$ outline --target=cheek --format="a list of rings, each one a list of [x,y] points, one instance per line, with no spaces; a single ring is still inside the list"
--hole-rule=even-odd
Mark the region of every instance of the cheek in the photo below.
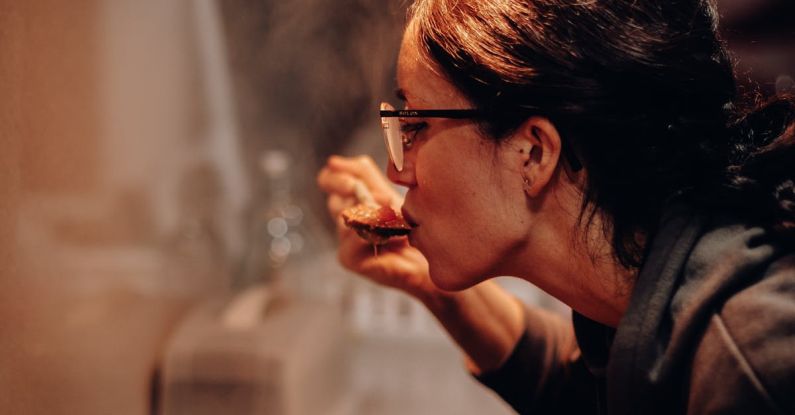
[[[512,205],[516,203],[499,181],[506,179],[499,172],[490,155],[482,151],[472,155],[461,148],[456,156],[447,149],[439,148],[446,151],[447,155],[431,151],[418,152],[417,167],[418,196],[425,214],[423,225],[423,250],[429,260],[433,281],[443,289],[462,289],[480,282],[497,268],[516,241],[512,226],[517,224]],[[435,150],[430,146],[423,150]]]
[[[418,192],[429,215],[441,223],[454,223],[456,229],[464,233],[469,229],[471,234],[487,236],[494,227],[494,223],[515,221],[519,208],[524,202],[522,187],[515,188],[511,187],[513,174],[487,146],[479,143],[476,137],[464,136],[430,142],[418,152],[415,171]],[[449,145],[459,143],[458,147]]]
[[[483,203],[484,191],[488,191],[492,188],[485,178],[488,174],[475,155],[467,153],[465,148],[451,148],[447,146],[439,145],[442,140],[429,142],[418,152],[415,171],[417,183],[417,190],[423,201],[423,207],[427,212],[428,216],[433,218],[435,224],[441,224],[452,220],[463,221],[471,226],[475,222],[479,222],[479,217],[488,213],[483,210],[489,208]],[[461,137],[458,141],[470,139],[469,137]]]

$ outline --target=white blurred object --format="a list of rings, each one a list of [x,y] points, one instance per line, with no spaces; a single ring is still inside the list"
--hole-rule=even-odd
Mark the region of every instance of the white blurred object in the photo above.
[[[290,162],[288,155],[284,151],[276,150],[272,150],[264,153],[260,159],[260,167],[267,176],[272,177],[276,177],[284,175],[288,171]]]
[[[348,288],[350,301],[346,316],[354,334],[361,338],[375,337],[411,339],[423,342],[447,343],[448,339],[433,316],[420,303],[404,294],[395,290],[381,287],[356,277]]]
[[[275,303],[263,312],[262,287],[251,287],[229,303],[216,301],[197,309],[176,332],[166,351],[162,373],[162,400],[161,411],[164,415],[179,414],[256,414],[297,415],[351,413],[344,407],[354,401],[346,394],[348,389],[345,335],[339,310],[327,305],[275,299]]]
[[[223,326],[233,330],[245,330],[254,328],[262,318],[273,298],[272,288],[264,285],[258,285],[242,292],[234,298],[221,314],[221,321]]]

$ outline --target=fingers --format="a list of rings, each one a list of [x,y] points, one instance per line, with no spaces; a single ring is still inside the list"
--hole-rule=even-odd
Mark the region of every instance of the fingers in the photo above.
[[[360,273],[363,262],[373,255],[373,248],[371,244],[359,238],[354,231],[346,226],[341,216],[342,210],[361,202],[357,196],[357,188],[363,185],[368,189],[379,204],[385,205],[400,206],[401,198],[388,181],[372,159],[368,157],[347,158],[332,156],[325,167],[318,173],[317,180],[319,188],[328,194],[327,207],[330,214],[335,219],[339,241],[339,249],[338,254],[340,262],[346,267]]]
[[[371,157],[364,155],[353,157],[345,157],[333,155],[328,158],[328,166],[338,170],[345,170],[353,173],[356,172],[363,172],[365,173],[375,171],[380,171],[380,169]]]
[[[372,245],[358,237],[355,233],[343,226],[345,234],[339,232],[339,240],[338,259],[343,266],[356,272],[361,272],[360,268],[362,261],[368,257],[373,255],[373,249]]]
[[[328,159],[327,167],[331,172],[350,175],[355,179],[361,180],[373,194],[377,201],[382,204],[394,204],[400,197],[386,178],[386,177],[370,156],[361,156],[353,158],[348,158],[337,156],[333,156]],[[345,184],[352,187],[352,184]]]
[[[338,254],[338,259],[341,264],[347,268],[356,271],[357,266],[364,256],[364,251],[369,244],[368,244],[356,235],[355,231],[345,225],[344,220],[341,215],[337,214],[335,216],[336,229],[339,243]],[[329,198],[329,210],[333,212],[337,209],[344,209],[349,202],[345,202],[346,199],[332,194]]]
[[[357,180],[354,176],[348,173],[340,172],[333,170],[328,167],[323,167],[318,174],[317,179],[318,186],[325,192],[331,194],[336,194],[345,197],[355,197],[355,184]]]
[[[392,205],[399,204],[399,197],[395,191],[390,187],[386,187],[387,190],[375,191],[363,180],[358,178],[349,172],[341,171],[336,171],[328,167],[325,167],[318,173],[317,180],[318,187],[323,191],[329,194],[335,194],[344,197],[350,198],[361,203],[372,203],[374,198],[377,204],[384,205]]]
[[[358,201],[354,198],[348,197],[344,197],[337,194],[331,194],[327,199],[327,208],[330,214],[334,218],[339,217],[342,211],[347,208],[355,205]]]

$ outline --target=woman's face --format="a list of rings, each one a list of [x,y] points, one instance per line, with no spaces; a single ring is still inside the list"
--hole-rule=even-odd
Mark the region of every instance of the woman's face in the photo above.
[[[412,146],[406,150],[403,170],[399,172],[390,164],[387,174],[392,181],[408,188],[403,211],[409,221],[417,225],[409,236],[410,243],[421,251],[429,261],[431,278],[442,289],[457,290],[469,287],[489,277],[510,273],[510,258],[522,249],[527,234],[528,210],[523,189],[519,148],[510,140],[499,144],[481,137],[473,121],[432,118],[402,120],[403,124],[416,124],[418,128]],[[455,87],[432,70],[421,55],[409,29],[404,37],[398,61],[398,86],[404,97],[406,109],[465,109],[473,107]]]

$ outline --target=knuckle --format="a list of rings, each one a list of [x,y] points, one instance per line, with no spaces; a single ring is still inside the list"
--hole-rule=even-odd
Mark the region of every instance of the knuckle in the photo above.
[[[360,168],[363,169],[371,169],[376,166],[374,160],[369,156],[365,155],[361,155],[356,158],[357,163]]]

